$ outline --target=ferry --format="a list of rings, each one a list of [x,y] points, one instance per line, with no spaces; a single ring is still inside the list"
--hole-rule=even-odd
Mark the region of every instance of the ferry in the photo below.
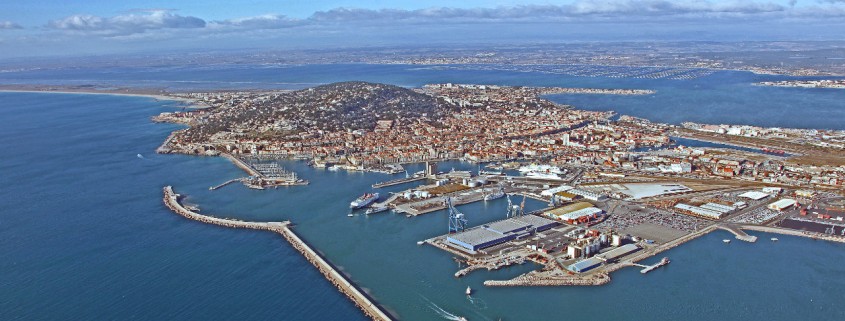
[[[384,206],[380,206],[382,207],[374,207],[368,208],[365,212],[366,215],[373,214],[383,212],[389,210],[389,208]]]
[[[558,174],[549,172],[548,173],[544,172],[539,172],[534,171],[526,173],[525,172],[525,176],[531,178],[539,179],[552,180],[564,180]]]
[[[379,193],[366,193],[350,203],[350,208],[355,209],[359,209],[369,205],[379,199]]]
[[[522,166],[517,170],[524,173],[531,172],[549,173],[554,174],[564,174],[565,171],[556,166],[549,165],[529,164],[531,165]]]

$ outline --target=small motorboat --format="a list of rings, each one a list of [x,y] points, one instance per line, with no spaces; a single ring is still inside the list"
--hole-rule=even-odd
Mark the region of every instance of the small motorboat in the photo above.
[[[779,239],[774,237],[772,238],[771,239],[772,242],[777,242],[778,240]]]
[[[472,289],[468,286],[466,289],[465,293],[467,294],[465,295],[471,295],[472,293]]]
[[[728,239],[723,239],[723,242],[725,243],[729,243],[732,241]]]
[[[352,217],[355,216],[351,213],[350,213],[346,216],[348,217]]]

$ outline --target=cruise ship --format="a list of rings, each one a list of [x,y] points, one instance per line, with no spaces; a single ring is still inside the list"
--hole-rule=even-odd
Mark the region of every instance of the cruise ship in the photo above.
[[[350,208],[354,209],[358,209],[367,206],[379,199],[379,193],[366,193],[350,203]]]

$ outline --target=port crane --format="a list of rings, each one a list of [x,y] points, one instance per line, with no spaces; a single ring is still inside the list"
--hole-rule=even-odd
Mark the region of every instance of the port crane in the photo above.
[[[449,217],[449,234],[456,233],[464,231],[468,223],[466,219],[464,214],[457,210],[452,204],[451,197],[447,197],[445,201],[448,209]]]

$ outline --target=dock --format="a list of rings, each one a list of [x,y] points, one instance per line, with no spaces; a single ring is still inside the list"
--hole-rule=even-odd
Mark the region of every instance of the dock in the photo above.
[[[164,186],[163,191],[163,201],[170,210],[186,218],[206,223],[233,228],[241,228],[271,231],[281,235],[313,265],[317,268],[324,277],[334,285],[356,305],[362,310],[364,314],[375,321],[389,321],[394,319],[366,293],[350,281],[329,262],[313,249],[291,229],[291,221],[271,222],[252,222],[233,219],[221,218],[196,213],[184,207],[179,201],[180,195],[174,192],[172,186]]]
[[[245,179],[241,178],[235,178],[237,179],[232,179],[220,184],[215,186],[209,187],[209,190],[216,190],[223,187],[228,185],[232,183],[238,182],[240,181],[241,182]]]
[[[261,173],[257,170],[245,162],[230,154],[226,153],[220,154],[225,158],[229,160],[238,167],[247,172],[251,176],[262,178],[264,178],[264,174]]]
[[[391,186],[420,181],[425,180],[428,178],[423,176],[424,177],[412,177],[396,179],[382,182],[376,183],[371,186],[374,188],[378,188]]]
[[[729,224],[720,224],[716,227],[728,231],[734,234],[736,239],[751,243],[756,242],[757,238],[756,236],[752,236],[747,234],[747,233],[737,226]]]

